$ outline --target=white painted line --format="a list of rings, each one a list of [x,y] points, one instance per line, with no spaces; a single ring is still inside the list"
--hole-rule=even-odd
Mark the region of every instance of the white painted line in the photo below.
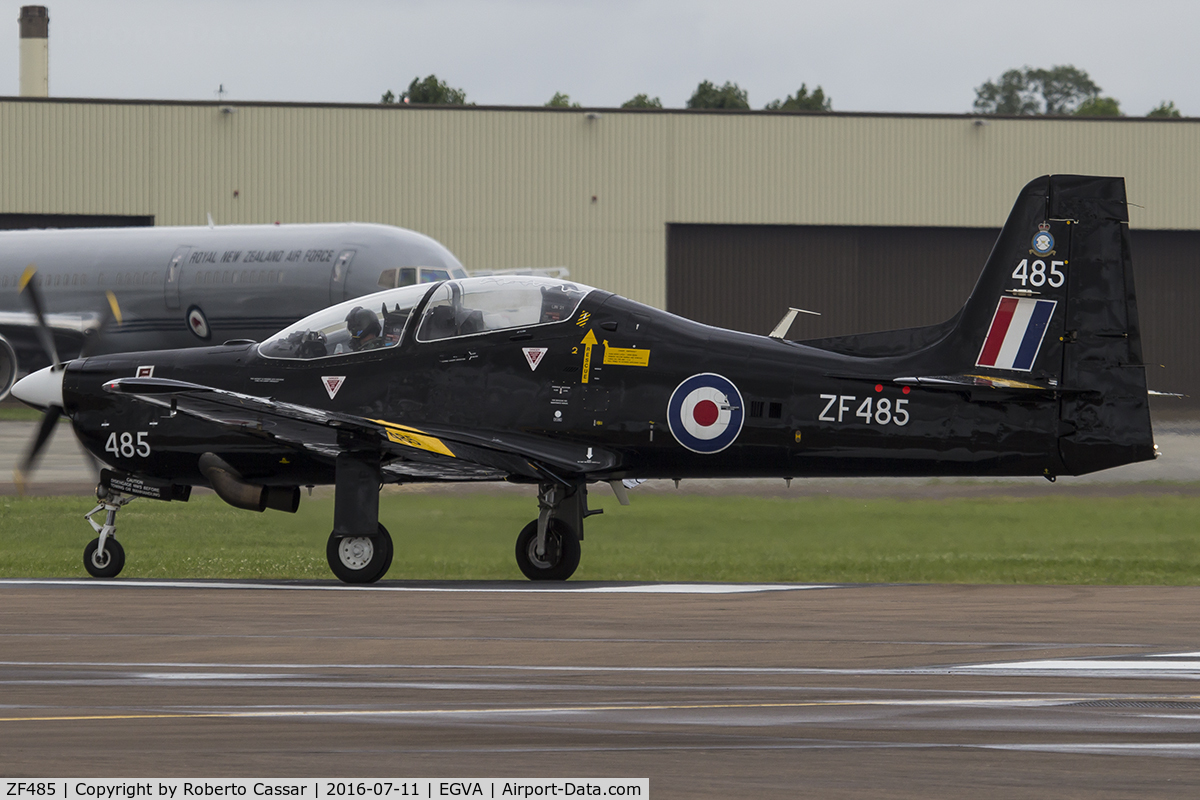
[[[143,710],[102,714],[49,714],[42,716],[27,715],[0,718],[0,723],[11,723],[139,719],[192,719],[215,718],[239,719],[336,718],[403,718],[440,717],[620,714],[651,712],[704,712],[708,714],[724,711],[794,711],[811,709],[916,706],[929,708],[960,707],[1039,708],[1064,702],[1024,698],[931,701],[879,699],[779,702],[712,702],[616,703],[569,705],[458,707],[450,708],[378,708],[300,707],[201,709]]]
[[[956,674],[969,673],[1008,674],[1077,674],[1098,675],[1103,674],[1124,675],[1143,674],[1188,676],[1200,673],[1200,660],[1195,658],[1195,653],[1177,654],[1148,654],[1135,658],[1101,658],[1051,659],[969,665],[951,667],[949,671]]]
[[[585,587],[573,590],[565,589],[560,591],[573,591],[579,593],[624,593],[647,594],[663,593],[672,594],[728,594],[836,588],[830,585],[760,584],[648,584],[646,585]]]
[[[718,674],[793,674],[800,675],[821,674],[854,675],[913,674],[913,670],[848,670],[794,667],[662,666],[545,665],[497,664],[376,663],[372,664],[355,663],[201,662],[8,661],[0,661],[0,667],[70,667],[200,669],[268,669],[323,670],[334,669],[357,670],[455,670],[489,672],[645,673]],[[946,670],[939,670],[934,674],[945,674]]]
[[[1184,658],[1190,658],[1195,659],[1200,658],[1200,652],[1188,652],[1186,653],[1162,654],[1146,654],[1146,658],[1173,658],[1177,659]]]
[[[1033,752],[1082,754],[1093,755],[1138,755],[1194,757],[1200,753],[1200,743],[1181,742],[1173,743],[1160,743],[1114,742],[1112,743],[1063,743],[980,745],[968,745],[982,749]]]
[[[590,594],[596,593],[631,594],[697,594],[720,595],[836,588],[832,585],[782,584],[655,583],[631,585],[558,584],[554,585],[539,584],[504,586],[421,586],[386,584],[377,584],[364,586],[335,583],[321,584],[281,584],[256,582],[140,580],[131,581],[80,579],[0,579],[0,586],[69,586],[123,588],[160,588],[314,591],[416,592],[435,593],[504,593],[527,594],[551,593]]]

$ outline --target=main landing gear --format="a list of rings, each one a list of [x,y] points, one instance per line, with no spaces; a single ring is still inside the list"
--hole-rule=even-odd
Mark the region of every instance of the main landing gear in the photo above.
[[[539,516],[522,529],[516,541],[516,559],[521,572],[531,580],[565,580],[572,576],[579,565],[583,535],[583,519],[602,510],[589,511],[587,507],[587,487],[583,484],[572,486],[544,484],[539,487]]]
[[[122,571],[125,561],[124,549],[116,539],[116,515],[119,509],[136,499],[134,496],[124,496],[108,491],[101,495],[98,490],[97,497],[100,503],[84,517],[99,535],[84,548],[84,567],[91,576],[98,578],[114,578]],[[102,526],[91,518],[102,510],[106,512],[105,521]]]
[[[393,556],[393,545],[389,532],[382,524],[378,524],[378,533],[374,536],[338,536],[336,531],[331,533],[327,545],[327,558],[331,569],[337,578],[345,583],[358,584],[369,584],[378,581],[389,570]]]
[[[331,569],[340,581],[353,584],[369,584],[380,580],[390,567],[393,555],[393,546],[389,531],[378,521],[379,493],[381,484],[380,457],[376,451],[342,452],[336,460],[334,526],[327,544],[327,559]]]

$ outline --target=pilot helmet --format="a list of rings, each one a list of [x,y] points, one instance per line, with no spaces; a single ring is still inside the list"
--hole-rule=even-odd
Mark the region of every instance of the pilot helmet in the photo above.
[[[347,328],[354,339],[363,339],[380,335],[380,327],[377,316],[372,312],[358,305],[348,313],[346,318]]]
[[[562,321],[569,315],[574,305],[574,299],[562,288],[553,285],[552,287],[541,287],[542,298],[541,323]]]

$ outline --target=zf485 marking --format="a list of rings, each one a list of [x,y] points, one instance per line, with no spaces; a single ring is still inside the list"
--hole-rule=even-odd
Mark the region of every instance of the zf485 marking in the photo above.
[[[860,402],[852,417],[859,418],[866,424],[906,426],[910,419],[910,414],[906,406],[909,399],[898,399],[893,401],[885,397],[876,399],[868,395]],[[858,398],[851,395],[821,394],[820,398],[827,401],[817,420],[841,423],[847,420],[847,415]]]

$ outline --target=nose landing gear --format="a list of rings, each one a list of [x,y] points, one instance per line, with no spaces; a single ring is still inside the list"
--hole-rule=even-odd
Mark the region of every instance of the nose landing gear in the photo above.
[[[516,542],[516,559],[521,572],[531,580],[566,580],[573,575],[580,561],[584,518],[603,511],[587,509],[587,484],[570,485],[542,484],[539,488],[539,516],[523,528]]]
[[[119,495],[107,490],[102,496],[98,491],[99,504],[85,515],[85,519],[99,535],[84,548],[84,568],[94,578],[114,578],[122,571],[125,561],[125,554],[123,548],[116,539],[116,515],[120,508],[133,501],[136,497]],[[92,517],[102,510],[106,512],[105,521],[103,525],[97,523]]]
[[[544,539],[544,553],[538,554],[538,532],[539,520],[532,521],[521,530],[516,543],[516,559],[521,572],[531,580],[566,580],[572,575],[578,566],[581,556],[580,540],[561,520],[553,519],[548,522]]]

